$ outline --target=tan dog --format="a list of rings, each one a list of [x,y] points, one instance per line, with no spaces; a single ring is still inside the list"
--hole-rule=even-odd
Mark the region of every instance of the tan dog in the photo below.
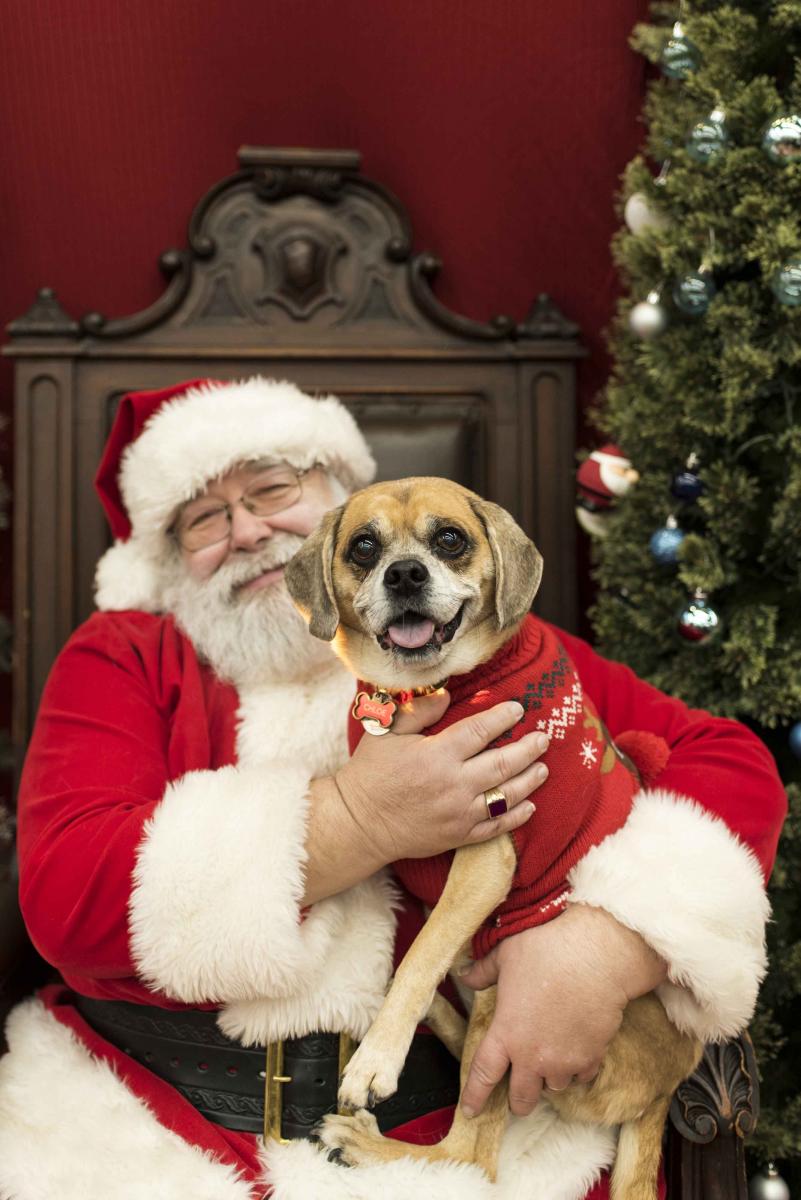
[[[531,606],[542,571],[541,555],[508,513],[452,482],[434,478],[415,478],[368,487],[328,515],[286,568],[287,585],[314,634],[330,642],[355,675],[390,692],[424,687],[467,672],[490,659],[518,631]],[[476,993],[468,1026],[435,990],[480,926],[508,895],[517,862],[510,835],[457,850],[443,893],[400,966],[376,1020],[344,1072],[339,1098],[343,1106],[360,1110],[393,1094],[418,1022],[425,1020],[460,1059],[463,1086],[473,1054],[493,1018],[495,987]],[[622,1127],[611,1187],[614,1200],[655,1200],[663,1127],[673,1091],[700,1061],[701,1044],[676,1030],[653,994],[630,1003],[595,1080],[547,1097],[565,1118]],[[452,1130],[438,1146],[416,1146],[383,1138],[372,1115],[365,1111],[325,1119],[321,1140],[353,1165],[407,1156],[475,1162],[495,1180],[500,1142],[508,1116],[506,1081],[497,1086],[481,1115],[468,1120],[457,1107]]]

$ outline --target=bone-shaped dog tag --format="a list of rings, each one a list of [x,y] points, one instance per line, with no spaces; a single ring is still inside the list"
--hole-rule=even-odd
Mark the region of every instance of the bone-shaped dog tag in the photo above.
[[[358,692],[352,709],[352,716],[361,722],[365,732],[375,736],[379,736],[390,732],[391,728],[398,706],[388,693],[379,690],[370,695],[365,692]]]

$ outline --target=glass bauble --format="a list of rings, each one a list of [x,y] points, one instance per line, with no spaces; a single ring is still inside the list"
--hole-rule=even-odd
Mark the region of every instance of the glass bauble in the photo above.
[[[668,77],[682,80],[697,69],[701,61],[700,51],[686,36],[681,23],[675,22],[671,36],[663,48],[660,58],[662,70]]]
[[[762,139],[762,147],[770,160],[778,165],[784,165],[801,160],[801,114],[785,114],[770,122],[764,131]]]
[[[673,288],[672,293],[673,300],[677,308],[684,314],[690,316],[700,316],[705,314],[716,292],[714,280],[710,272],[701,270],[688,275],[677,281]]]
[[[731,140],[725,121],[725,115],[722,109],[715,109],[709,116],[695,125],[688,136],[685,147],[689,155],[696,161],[703,164],[709,163],[729,146]]]
[[[801,720],[791,727],[788,739],[790,748],[792,752],[797,758],[801,759]]]
[[[715,610],[707,601],[707,593],[698,588],[679,614],[678,621],[678,632],[686,641],[696,644],[701,644],[707,642],[720,630],[720,618]]]
[[[801,305],[801,257],[789,260],[775,273],[770,282],[771,289],[778,300],[783,304],[793,307]]]

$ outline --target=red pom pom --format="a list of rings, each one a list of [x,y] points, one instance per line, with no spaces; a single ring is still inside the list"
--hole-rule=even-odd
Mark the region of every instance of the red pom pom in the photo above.
[[[669,747],[663,738],[650,732],[633,730],[622,733],[615,740],[617,747],[632,760],[639,773],[643,786],[649,786],[657,777],[667,764],[670,754]]]

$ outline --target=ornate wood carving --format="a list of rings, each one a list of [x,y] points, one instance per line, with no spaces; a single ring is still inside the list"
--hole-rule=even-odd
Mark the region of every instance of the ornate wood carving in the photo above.
[[[189,223],[187,248],[166,250],[158,264],[169,284],[159,300],[141,312],[110,321],[99,310],[86,313],[78,323],[62,311],[51,290],[44,289],[32,310],[9,327],[12,337],[39,335],[114,341],[151,334],[154,342],[177,339],[188,346],[216,337],[236,341],[236,330],[251,338],[254,325],[269,328],[270,336],[306,345],[310,337],[341,342],[346,331],[354,342],[382,340],[400,346],[441,345],[443,332],[457,345],[465,342],[516,343],[549,340],[571,342],[575,354],[577,329],[543,296],[522,323],[500,314],[485,324],[454,313],[437,299],[430,287],[441,266],[432,253],[411,254],[412,238],[408,217],[395,196],[386,188],[360,175],[360,155],[353,151],[277,150],[245,146],[239,153],[240,170],[215,184],[196,206]]]
[[[191,256],[185,251],[171,249],[164,252],[159,259],[160,270],[170,282],[168,288],[156,302],[141,312],[132,316],[110,321],[100,312],[94,311],[85,314],[80,320],[80,331],[98,338],[123,338],[149,330],[174,313],[186,298],[191,281],[192,265]]]
[[[678,1088],[671,1106],[670,1121],[678,1135],[669,1138],[667,1159],[668,1193],[672,1200],[747,1200],[744,1139],[755,1128],[759,1107],[758,1078],[752,1044],[746,1033],[728,1043],[706,1046],[703,1060],[696,1072]]]
[[[673,1124],[686,1139],[697,1143],[708,1143],[723,1135],[733,1134],[740,1138],[748,1136],[755,1128],[759,1110],[759,1085],[753,1046],[747,1033],[728,1042],[706,1046],[703,1059],[695,1073],[678,1088],[672,1103],[670,1115]]]
[[[579,333],[578,325],[565,317],[547,294],[541,293],[534,302],[525,320],[516,327],[517,337],[524,338],[543,339],[554,338],[575,339]]]
[[[7,328],[10,335],[16,338],[36,336],[41,337],[51,337],[74,336],[80,332],[80,325],[63,308],[57,298],[54,290],[48,287],[43,287],[38,291],[36,300],[25,314],[11,322]]]

